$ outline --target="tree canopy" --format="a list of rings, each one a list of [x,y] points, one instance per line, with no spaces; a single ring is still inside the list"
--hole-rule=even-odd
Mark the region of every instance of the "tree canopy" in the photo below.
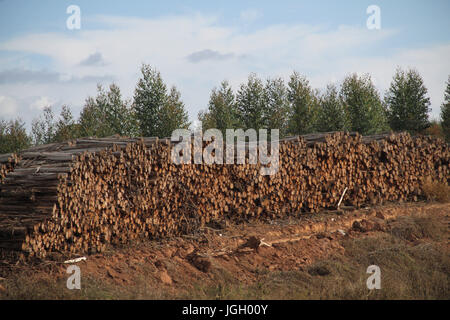
[[[346,115],[349,130],[358,132],[365,135],[369,134],[373,134],[385,131],[389,128],[387,123],[386,112],[381,100],[379,94],[372,81],[370,75],[366,74],[359,76],[355,73],[346,77],[341,85],[340,96]]]
[[[443,132],[446,139],[446,141],[450,142],[450,75],[447,82],[446,87],[446,89],[444,95],[444,101],[441,106],[441,115],[440,113]]]
[[[280,77],[262,79],[252,72],[235,93],[227,81],[212,89],[206,109],[197,114],[203,129],[218,128],[226,138],[226,129],[280,129],[280,136],[343,130],[356,131],[365,135],[388,131],[392,129],[398,131],[406,130],[413,134],[420,134],[444,135],[450,142],[450,75],[447,82],[439,121],[430,122],[428,116],[430,109],[430,100],[423,79],[416,69],[405,70],[397,68],[391,83],[382,100],[369,74],[350,74],[338,83],[330,83],[323,92],[313,89],[306,77],[295,71],[291,74],[287,83]],[[63,105],[56,117],[51,106],[45,107],[40,116],[32,121],[30,134],[27,134],[25,123],[19,119],[11,120],[0,120],[0,152],[9,152],[18,151],[32,144],[36,145],[64,141],[81,137],[102,137],[115,135],[128,136],[146,136],[169,137],[175,129],[190,128],[189,116],[179,90],[175,86],[167,87],[159,71],[147,64],[142,64],[132,99],[124,99],[118,85],[113,83],[106,87],[97,84],[97,95],[87,97],[78,118],[74,117],[69,106]]]
[[[430,126],[428,115],[430,108],[430,99],[427,95],[427,89],[421,76],[416,70],[412,69],[405,71],[399,68],[397,69],[385,98],[390,127],[395,131],[401,131],[405,130],[414,134],[421,132]]]

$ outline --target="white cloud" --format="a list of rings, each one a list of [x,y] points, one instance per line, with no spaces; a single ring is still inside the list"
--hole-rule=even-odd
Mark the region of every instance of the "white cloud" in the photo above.
[[[249,23],[261,18],[263,15],[261,11],[256,9],[246,9],[248,10],[241,11],[240,14],[240,19],[245,22]]]
[[[41,111],[46,107],[50,106],[51,107],[54,103],[54,101],[50,98],[46,96],[42,96],[37,99],[33,101],[30,105],[31,109],[35,109],[36,110]]]
[[[82,61],[80,63],[81,66],[96,66],[94,65],[101,66],[106,64],[106,63],[103,59],[102,54],[99,52],[95,52]]]
[[[6,96],[1,96],[0,94],[0,117],[15,117],[17,113],[18,107],[16,100],[10,97]]]
[[[251,32],[244,32],[236,27],[219,26],[215,17],[199,15],[190,15],[146,19],[104,16],[89,18],[104,24],[106,28],[76,32],[31,34],[0,43],[0,50],[34,53],[51,57],[54,64],[54,72],[81,81],[71,81],[60,83],[39,83],[32,85],[7,82],[0,85],[0,95],[7,92],[10,97],[45,97],[52,101],[59,101],[74,106],[74,115],[79,111],[87,95],[95,94],[95,81],[107,82],[113,77],[122,90],[124,97],[131,97],[139,75],[139,67],[142,62],[148,63],[160,70],[168,85],[175,84],[180,90],[192,120],[196,119],[198,111],[206,107],[212,87],[219,85],[225,78],[237,89],[238,84],[246,79],[250,72],[257,72],[261,77],[280,76],[287,79],[292,70],[297,70],[307,76],[314,87],[324,87],[331,81],[340,80],[350,72],[369,72],[382,92],[387,88],[397,65],[416,67],[422,74],[428,87],[436,115],[442,99],[444,84],[450,71],[449,59],[450,49],[449,44],[418,49],[400,49],[388,52],[380,52],[382,42],[397,35],[395,30],[384,29],[375,31],[349,26],[342,26],[334,30],[322,26],[295,24],[281,24],[268,26]],[[200,52],[207,53],[210,59],[202,59],[202,63],[192,63],[186,58]],[[103,63],[85,64],[80,67],[80,61],[84,61],[94,53],[101,53],[101,59],[96,55],[96,61],[108,61],[107,65]],[[240,16],[251,18],[258,14],[248,12]],[[0,63],[0,69],[11,68]],[[90,83],[81,79],[93,79]]]
[[[221,53],[217,51],[209,49],[205,49],[200,51],[194,52],[190,54],[186,57],[189,61],[193,63],[197,63],[208,60],[214,60],[218,61],[223,60],[235,58],[233,53]]]

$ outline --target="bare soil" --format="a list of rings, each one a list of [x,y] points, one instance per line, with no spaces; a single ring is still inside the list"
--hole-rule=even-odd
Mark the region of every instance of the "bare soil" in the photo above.
[[[450,220],[450,204],[428,203],[394,204],[345,212],[341,214],[327,212],[274,221],[253,221],[244,223],[218,222],[204,228],[196,234],[163,240],[132,243],[119,247],[112,247],[105,253],[86,256],[87,260],[76,263],[81,269],[81,290],[68,290],[66,286],[68,264],[64,264],[63,260],[75,257],[65,257],[59,261],[17,262],[2,261],[0,271],[0,299],[247,299],[348,299],[406,299],[450,299],[449,282],[450,270],[448,232]],[[378,264],[382,271],[382,290],[368,290],[366,286],[367,267],[372,264]]]

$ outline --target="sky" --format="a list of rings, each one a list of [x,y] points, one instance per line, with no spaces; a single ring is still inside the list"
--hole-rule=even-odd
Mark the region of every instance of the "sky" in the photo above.
[[[450,72],[450,0],[421,1],[343,0],[329,0],[303,1],[299,0],[261,1],[186,1],[112,1],[0,0],[0,119],[22,118],[30,129],[31,120],[41,115],[44,106],[52,106],[55,113],[59,113],[63,105],[69,105],[77,118],[87,97],[96,95],[97,83],[106,86],[114,82],[121,88],[124,98],[131,99],[140,74],[140,64],[146,63],[159,70],[168,86],[175,85],[180,91],[191,121],[196,121],[198,112],[207,108],[210,92],[224,80],[228,80],[236,92],[252,71],[264,79],[278,77],[288,80],[294,70],[307,77],[312,87],[322,90],[330,83],[338,84],[350,73],[369,73],[382,97],[388,88],[397,67],[417,69],[423,77],[431,102],[431,119],[438,119],[446,83]],[[380,29],[368,29],[367,22],[373,13],[366,10],[371,4],[380,8]],[[68,28],[67,21],[74,13],[66,11],[71,4],[80,7],[80,28]]]

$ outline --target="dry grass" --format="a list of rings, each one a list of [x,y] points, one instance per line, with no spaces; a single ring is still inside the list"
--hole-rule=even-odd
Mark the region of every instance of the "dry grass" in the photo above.
[[[176,288],[163,287],[157,283],[149,281],[151,271],[137,274],[133,284],[123,285],[105,283],[93,278],[82,278],[82,290],[66,290],[65,279],[55,279],[51,273],[43,277],[36,278],[30,270],[18,273],[6,280],[0,282],[6,289],[6,293],[0,292],[0,299],[450,299],[450,257],[447,245],[448,231],[440,217],[417,215],[401,217],[391,224],[388,232],[378,232],[366,237],[343,240],[344,252],[316,262],[309,266],[285,272],[270,272],[266,269],[255,270],[258,280],[250,285],[245,285],[237,281],[233,274],[224,269],[214,269],[208,276],[214,280],[215,285],[207,285],[203,282]],[[377,264],[381,270],[381,290],[367,290],[366,281],[369,276],[366,272],[368,265]]]
[[[219,282],[218,286],[206,287],[200,286],[183,298],[208,299],[368,299],[450,299],[450,256],[442,243],[446,241],[448,232],[442,222],[434,217],[411,216],[413,217],[403,217],[394,223],[389,233],[378,233],[374,236],[348,240],[344,241],[345,254],[331,256],[330,258],[318,261],[308,267],[286,272],[272,272],[262,271],[259,281],[249,286],[244,286],[234,281],[227,279]],[[381,290],[367,290],[366,281],[369,276],[366,272],[368,266],[374,264],[381,268]]]
[[[438,201],[443,203],[450,202],[450,186],[444,183],[435,181],[430,178],[431,177],[427,177],[423,179],[422,184],[422,189],[424,193],[428,200]]]

